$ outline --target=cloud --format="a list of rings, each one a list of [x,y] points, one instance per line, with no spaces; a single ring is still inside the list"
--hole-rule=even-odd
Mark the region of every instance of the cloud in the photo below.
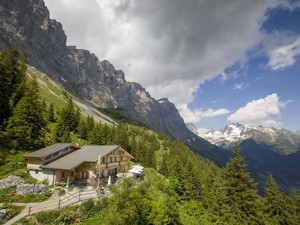
[[[234,84],[234,85],[233,89],[236,90],[240,90],[240,91],[247,87],[248,85],[249,87],[249,84],[241,83],[237,83],[239,84]]]
[[[203,111],[203,109],[197,109],[192,110],[187,107],[187,105],[182,105],[178,107],[180,113],[184,119],[185,121],[185,123],[196,123],[200,121],[200,120],[204,118],[209,118],[224,115],[229,113],[230,112],[228,109],[224,109],[224,108],[213,110],[215,109],[208,108],[207,110]]]
[[[131,0],[91,0],[87,1],[81,0],[44,0],[49,8],[51,17],[61,21],[68,36],[68,44],[76,45],[80,48],[85,48],[96,54],[101,59],[107,59],[113,63],[116,68],[124,70],[127,79],[142,84],[156,98],[167,97],[177,105],[187,104],[195,99],[193,94],[203,82],[214,78],[223,73],[225,69],[236,63],[245,63],[247,59],[247,51],[260,43],[264,36],[260,30],[262,22],[266,17],[265,11],[279,4],[277,0],[264,0],[242,1],[238,0],[218,1],[205,0],[201,1],[195,0],[184,1],[180,0],[167,0],[161,1],[145,0],[141,1]]]
[[[300,37],[297,38],[297,39],[283,45],[276,47],[273,49],[268,53],[270,58],[269,61],[268,65],[272,70],[276,70],[286,68],[284,67],[290,66],[294,64],[298,55],[300,55]]]
[[[282,123],[278,119],[280,115],[280,109],[284,108],[287,104],[292,102],[292,99],[285,102],[281,102],[278,95],[276,93],[272,93],[274,94],[268,95],[264,98],[256,99],[258,100],[253,100],[242,107],[228,117],[228,121],[232,123],[243,123],[258,126],[260,125],[268,127],[279,127]]]

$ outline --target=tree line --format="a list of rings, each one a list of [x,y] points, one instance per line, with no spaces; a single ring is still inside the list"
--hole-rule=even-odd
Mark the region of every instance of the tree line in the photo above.
[[[133,184],[129,181],[122,184],[121,188],[113,187],[112,191],[114,194],[110,201],[104,200],[100,203],[98,211],[94,214],[95,218],[102,218],[102,224],[165,224],[296,224],[300,224],[300,195],[296,191],[288,195],[279,190],[273,177],[269,176],[263,197],[258,194],[255,182],[247,171],[247,165],[244,159],[240,154],[241,149],[237,146],[234,152],[234,156],[222,170],[206,159],[191,151],[186,145],[163,134],[151,131],[142,126],[131,125],[126,123],[116,124],[110,124],[97,122],[90,116],[83,116],[70,96],[66,105],[61,110],[57,109],[53,103],[46,103],[40,95],[37,80],[27,78],[25,61],[19,60],[19,56],[16,50],[7,51],[3,49],[0,53],[0,83],[1,87],[0,100],[0,150],[9,149],[17,149],[34,150],[58,142],[74,142],[81,140],[88,144],[103,145],[120,145],[135,157],[135,161],[152,170],[156,174],[140,185]],[[117,221],[114,215],[120,215]]]

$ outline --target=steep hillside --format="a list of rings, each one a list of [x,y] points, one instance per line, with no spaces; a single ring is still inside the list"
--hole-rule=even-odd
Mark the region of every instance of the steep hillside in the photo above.
[[[283,155],[275,152],[272,146],[262,143],[258,143],[251,139],[248,139],[243,141],[240,145],[243,150],[240,154],[245,157],[245,159],[249,166],[249,170],[254,178],[259,182],[259,188],[262,190],[265,185],[265,181],[271,173],[276,180],[281,189],[287,192],[297,188],[300,186],[300,175],[298,171],[300,171],[300,167],[299,163],[300,157],[300,151],[295,152],[288,155]]]
[[[106,123],[111,124],[114,122],[111,118],[106,115],[102,113],[92,104],[84,100],[77,98],[69,93],[67,93],[63,86],[53,80],[42,73],[34,67],[27,67],[27,75],[32,78],[36,78],[36,79],[39,84],[39,89],[42,97],[48,104],[53,103],[57,109],[61,110],[67,103],[68,99],[66,97],[71,96],[74,102],[80,110],[83,115],[87,116],[93,116],[94,120],[98,122]]]
[[[151,97],[149,93],[139,84],[126,81],[124,73],[120,70],[116,70],[107,60],[99,61],[95,55],[86,50],[77,49],[76,47],[66,45],[66,36],[60,23],[54,20],[50,19],[48,10],[42,0],[19,1],[15,0],[4,0],[0,2],[0,12],[2,16],[0,18],[0,48],[10,48],[14,47],[27,54],[28,64],[33,66],[58,82],[68,91],[82,100],[86,100],[93,103],[96,107],[107,108],[119,107],[125,110],[127,115],[139,121],[155,131],[159,131],[181,140],[190,145],[192,149],[206,156],[215,161],[224,163],[224,152],[217,147],[204,140],[188,130],[177,110],[174,104],[165,99],[158,101]],[[209,154],[213,151],[213,155]]]

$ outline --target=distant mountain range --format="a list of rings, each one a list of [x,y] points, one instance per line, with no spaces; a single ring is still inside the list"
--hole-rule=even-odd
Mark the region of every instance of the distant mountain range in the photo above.
[[[216,130],[214,129],[204,132],[200,130],[196,130],[196,134],[210,142],[224,148],[232,148],[235,144],[239,144],[243,141],[247,139],[252,139],[258,143],[270,145],[274,146],[274,151],[280,154],[286,155],[297,152],[299,150],[300,142],[300,137],[299,133],[290,131],[285,129],[269,128],[258,126],[259,127],[249,125],[236,123],[228,125],[223,128]]]
[[[192,124],[187,124],[188,128],[204,139],[225,149],[230,150],[238,144],[242,149],[241,154],[244,156],[249,166],[249,170],[254,178],[259,182],[260,189],[262,189],[265,181],[270,174],[273,175],[281,188],[286,191],[291,187],[300,187],[300,161],[300,137],[299,132],[293,132],[285,129],[269,128],[259,126],[257,127],[238,123],[228,125],[218,130],[212,129],[213,130],[204,131],[198,129]]]

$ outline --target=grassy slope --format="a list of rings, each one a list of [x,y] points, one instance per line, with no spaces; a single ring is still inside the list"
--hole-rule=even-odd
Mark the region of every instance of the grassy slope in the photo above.
[[[80,109],[82,114],[86,116],[90,115],[94,117],[95,121],[100,121],[106,123],[114,123],[113,119],[112,119],[105,115],[99,112],[97,108],[90,102],[78,99],[66,91],[62,86],[33,67],[29,66],[28,65],[27,74],[31,78],[35,77],[39,84],[39,88],[42,98],[44,98],[47,104],[53,103],[54,107],[59,110],[63,108],[67,102],[68,97],[72,97],[74,102]]]

